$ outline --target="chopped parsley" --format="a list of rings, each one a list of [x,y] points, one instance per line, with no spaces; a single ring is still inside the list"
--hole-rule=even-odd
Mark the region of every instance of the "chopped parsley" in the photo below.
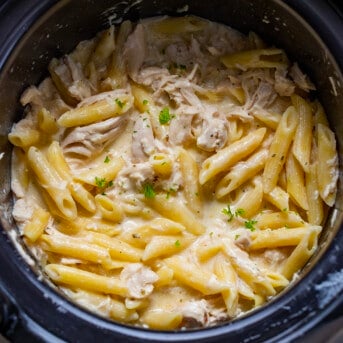
[[[234,238],[236,240],[240,237],[239,233],[238,235],[237,233]]]
[[[110,160],[109,156],[106,156],[104,160],[104,163],[109,163],[110,161]]]
[[[181,245],[180,241],[178,240],[176,240],[174,244],[175,244],[176,247],[180,247]]]
[[[213,236],[213,232],[210,232],[209,236],[212,237]]]
[[[285,224],[285,228],[288,229],[290,229],[289,225]]]
[[[104,178],[95,177],[95,182],[96,186],[100,188],[104,188],[106,185],[106,179]]]
[[[222,211],[222,213],[228,216],[228,222],[229,222],[233,219],[234,215],[234,214],[231,210],[230,205],[227,205],[227,208],[224,208]]]
[[[146,99],[144,99],[142,103],[144,104],[142,105],[147,105],[148,104],[148,100]]]
[[[281,211],[286,212],[289,210],[287,208],[282,208],[284,209]]]
[[[165,125],[169,123],[171,119],[171,115],[170,114],[169,109],[167,106],[160,111],[159,117],[159,121],[161,125]]]
[[[95,183],[97,187],[103,190],[108,187],[112,187],[113,186],[113,182],[112,180],[108,181],[105,178],[95,177]],[[103,192],[102,194],[105,195],[107,195]]]
[[[154,198],[156,194],[153,188],[153,185],[152,185],[148,183],[146,183],[143,187],[143,191],[145,198],[150,199]]]
[[[124,107],[125,103],[126,102],[123,102],[117,98],[116,97],[115,101],[118,106],[122,109]]]
[[[235,211],[235,215],[236,217],[241,216],[245,214],[245,210],[243,208],[239,208]]]
[[[228,216],[228,222],[229,222],[235,217],[241,216],[245,214],[245,210],[241,208],[238,208],[234,213],[231,209],[230,205],[227,205],[227,208],[224,208],[222,211],[222,213]]]
[[[258,222],[255,220],[249,220],[244,222],[245,226],[245,228],[251,230],[249,231],[254,231],[257,229],[253,226]]]

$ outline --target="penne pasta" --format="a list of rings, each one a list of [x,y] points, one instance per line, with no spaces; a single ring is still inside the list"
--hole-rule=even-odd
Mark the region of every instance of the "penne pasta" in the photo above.
[[[119,295],[124,297],[128,295],[128,291],[121,281],[113,277],[108,277],[100,275],[86,271],[76,268],[63,265],[55,264],[48,264],[44,269],[50,278],[59,284],[72,286],[73,288],[77,288],[81,289],[109,294]]]
[[[273,138],[269,151],[268,159],[267,159],[263,174],[263,184],[264,192],[267,193],[271,192],[276,186],[278,181],[279,175],[286,160],[287,154],[298,124],[298,117],[294,107],[290,106],[284,113]]]
[[[59,211],[66,217],[70,219],[75,219],[77,215],[77,210],[76,205],[69,191],[66,186],[66,182],[61,179],[58,174],[50,165],[45,157],[41,151],[34,147],[31,147],[28,151],[28,161],[31,168],[34,172],[40,185],[47,191],[55,203]]]
[[[24,228],[24,236],[28,238],[31,242],[35,242],[43,233],[45,229],[46,229],[50,218],[50,213],[45,210],[39,207],[37,207],[33,212],[32,216],[29,222],[27,222]]]
[[[230,171],[218,184],[216,188],[216,194],[217,198],[221,198],[237,188],[250,179],[251,179],[259,172],[263,169],[268,156],[268,151],[264,149],[254,154],[250,158],[243,162],[236,164]]]
[[[306,173],[309,171],[311,148],[312,141],[313,119],[312,110],[310,104],[305,101],[304,99],[297,95],[291,95],[292,103],[299,115],[299,123],[295,135],[292,150],[293,154],[300,164]]]
[[[218,280],[218,278],[211,274],[207,273],[197,266],[193,264],[181,257],[176,256],[169,258],[165,259],[166,265],[173,270],[175,279],[184,284],[199,291],[205,295],[209,295],[219,293],[229,288],[224,282]]]
[[[308,230],[306,234],[301,241],[293,251],[282,268],[282,274],[289,280],[291,279],[295,272],[302,268],[316,250],[318,242],[317,243],[318,237],[321,231],[321,228],[317,226],[313,226],[310,230]]]
[[[201,195],[201,191],[200,186],[198,182],[199,176],[198,166],[192,156],[184,149],[180,149],[178,157],[180,165],[181,174],[184,181],[184,194],[186,199],[187,205],[195,214],[200,214],[202,211]]]
[[[156,195],[154,198],[145,200],[149,206],[150,206],[162,215],[169,219],[181,224],[191,233],[198,235],[204,232],[205,230],[204,226],[200,223],[192,212],[181,202],[173,198],[167,199],[161,195]]]
[[[236,68],[240,69],[245,70],[249,68],[276,68],[288,65],[286,56],[282,50],[278,49],[257,49],[255,50],[250,50],[242,51],[221,57],[221,62],[228,68]]]
[[[337,189],[336,185],[338,178],[338,156],[336,150],[336,142],[334,134],[328,127],[318,123],[317,129],[318,133],[318,140],[317,144],[318,148],[317,176],[319,194],[321,197],[328,206],[333,206],[336,196]]]
[[[281,228],[273,230],[268,229],[259,231],[255,231],[251,233],[252,242],[249,247],[252,251],[253,250],[268,248],[274,248],[286,246],[294,246],[298,245],[303,238],[307,233],[309,229],[308,227],[300,227],[291,229],[285,228]]]
[[[295,158],[291,152],[288,157],[286,163],[287,188],[287,191],[294,202],[304,210],[308,210],[308,204],[305,185],[305,176],[302,168],[299,162]]]
[[[221,150],[214,155],[205,160],[202,165],[199,176],[199,181],[201,185],[205,184],[209,180],[215,176],[219,173],[227,170],[231,166],[236,163],[240,160],[249,155],[260,145],[263,139],[266,132],[266,128],[260,128],[237,141],[225,148]]]
[[[277,208],[280,210],[284,211],[288,211],[289,209],[289,194],[280,187],[276,186],[272,191],[264,194],[264,199],[265,199],[272,204]]]
[[[128,111],[132,107],[133,99],[131,95],[123,95],[120,99],[116,98],[100,100],[94,103],[93,103],[72,109],[64,113],[57,121],[60,126],[66,127],[70,127],[81,126],[90,124],[114,117],[122,115]]]

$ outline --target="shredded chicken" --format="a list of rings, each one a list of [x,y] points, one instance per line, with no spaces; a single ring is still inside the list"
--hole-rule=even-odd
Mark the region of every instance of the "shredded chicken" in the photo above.
[[[123,116],[109,119],[89,125],[76,128],[67,133],[61,144],[66,157],[77,158],[91,158],[101,153],[105,148],[108,145],[115,140],[125,127],[128,121],[127,116]]]
[[[285,68],[277,68],[275,71],[275,83],[274,87],[276,92],[281,96],[289,96],[293,94],[295,89],[295,86],[293,82],[288,78],[287,77],[287,69]]]
[[[227,127],[227,121],[223,118],[218,117],[214,117],[209,120],[204,120],[201,135],[198,136],[197,141],[197,146],[201,149],[207,151],[216,151],[222,148],[225,144],[227,140],[227,134],[228,136]]]
[[[312,82],[310,81],[306,75],[302,72],[297,63],[294,63],[292,67],[291,68],[290,73],[289,73],[296,85],[301,89],[307,92],[311,91],[309,90],[314,90],[316,89]]]
[[[135,80],[137,74],[144,61],[146,52],[146,46],[144,28],[142,24],[138,24],[133,32],[129,37],[126,43],[124,50],[124,54],[127,60],[127,67],[128,73],[133,80]]]
[[[17,222],[24,222],[30,219],[32,216],[34,208],[33,208],[32,204],[28,203],[26,199],[24,198],[20,198],[22,199],[19,199],[15,202],[12,214],[14,218]]]
[[[83,99],[91,96],[92,92],[91,90],[91,86],[89,82],[84,75],[82,67],[80,63],[77,63],[68,55],[63,58],[59,60],[55,59],[52,60],[49,67],[54,83],[61,93],[62,96],[67,103],[71,105],[75,105],[76,104]]]
[[[183,315],[183,323],[182,323],[184,327],[195,327],[210,326],[215,323],[225,320],[228,317],[224,308],[220,309],[215,308],[211,306],[209,302],[204,299],[200,300],[194,300],[186,302],[181,308],[181,312]]]
[[[181,114],[171,121],[169,131],[169,140],[172,144],[177,145],[186,145],[190,143],[193,139],[192,130],[191,131],[192,126],[191,125],[194,115],[190,114]]]
[[[137,299],[145,298],[151,294],[154,288],[153,283],[157,281],[159,276],[149,268],[140,263],[132,263],[125,267],[120,274],[120,278],[127,286],[130,297]]]
[[[140,162],[144,162],[155,150],[154,135],[153,136],[152,126],[148,115],[141,115],[136,119],[133,130],[132,144],[131,148],[132,154],[132,158],[134,163]]]
[[[234,241],[235,244],[240,248],[244,250],[248,250],[251,244],[252,239],[251,241],[250,233],[245,229],[241,229],[243,230],[240,230],[238,235],[235,236],[237,237]]]

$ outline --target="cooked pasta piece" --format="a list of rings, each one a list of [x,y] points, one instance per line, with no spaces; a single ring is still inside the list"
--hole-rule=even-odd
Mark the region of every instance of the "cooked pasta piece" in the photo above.
[[[271,192],[276,185],[279,177],[279,175],[286,160],[288,151],[295,133],[298,123],[298,116],[296,112],[294,107],[290,106],[283,115],[281,120],[278,126],[272,141],[269,151],[268,159],[267,159],[263,174],[263,182],[264,192],[267,193]]]
[[[266,132],[266,128],[260,128],[237,141],[225,148],[221,150],[214,155],[205,160],[202,165],[199,176],[199,180],[201,185],[205,184],[209,180],[215,176],[219,173],[227,170],[231,166],[252,153],[261,143],[263,139]]]
[[[98,292],[102,292],[106,294],[112,294],[122,296],[124,297],[128,295],[128,291],[123,282],[113,277],[108,277],[100,275],[86,271],[76,268],[68,266],[56,264],[49,264],[45,267],[45,271],[51,279],[60,284],[72,286],[72,287],[86,290]]]
[[[318,186],[319,192],[321,197],[327,205],[332,206],[334,203],[336,196],[337,189],[336,185],[338,178],[338,157],[336,149],[336,142],[334,134],[328,127],[322,124],[318,124],[317,128],[318,134],[318,151],[317,174]]]
[[[248,68],[275,68],[287,65],[287,60],[286,56],[282,50],[278,49],[259,49],[253,50],[243,51],[221,57],[222,63],[228,68],[236,68],[244,70]]]
[[[302,98],[296,95],[291,95],[292,103],[299,115],[299,124],[296,131],[293,145],[292,150],[294,155],[302,167],[305,172],[309,171],[310,158],[312,141],[313,119],[312,110],[311,105]]]

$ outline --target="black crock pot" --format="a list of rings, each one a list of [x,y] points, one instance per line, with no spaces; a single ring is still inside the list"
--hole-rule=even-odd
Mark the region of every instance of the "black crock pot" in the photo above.
[[[343,67],[343,18],[333,10],[332,2],[321,0],[214,0],[209,1],[191,0],[17,0],[0,2],[0,205],[2,227],[0,227],[0,332],[14,342],[56,342],[60,341],[77,342],[140,342],[145,341],[160,342],[289,342],[298,338],[316,325],[343,302],[343,207],[342,174],[343,148],[343,80],[341,71]],[[159,332],[115,323],[90,313],[69,302],[43,279],[37,266],[29,262],[20,240],[15,234],[15,227],[11,215],[10,170],[11,148],[7,140],[7,135],[12,124],[23,114],[17,98],[27,85],[36,84],[46,76],[47,65],[51,58],[71,51],[79,41],[91,38],[95,33],[122,18],[132,20],[161,14],[176,15],[189,13],[224,23],[246,33],[252,29],[270,43],[285,49],[292,60],[297,61],[318,87],[317,96],[325,107],[330,123],[336,134],[340,160],[340,180],[336,206],[330,211],[320,242],[320,249],[289,288],[264,306],[248,315],[214,328],[176,332]]]

